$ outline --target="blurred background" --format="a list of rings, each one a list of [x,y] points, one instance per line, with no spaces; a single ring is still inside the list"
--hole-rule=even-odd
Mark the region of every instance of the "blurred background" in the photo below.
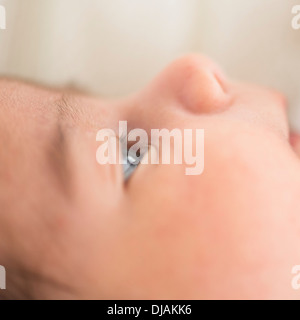
[[[103,96],[114,97],[128,94],[142,87],[150,80],[166,65],[177,57],[190,52],[202,52],[214,58],[230,76],[246,81],[251,81],[276,88],[287,95],[291,104],[290,119],[293,127],[300,129],[300,30],[293,30],[291,23],[293,16],[291,12],[294,5],[300,4],[300,0],[209,0],[41,0],[0,0],[0,4],[5,6],[7,14],[7,30],[0,30],[0,74],[20,77],[55,86],[74,85]]]

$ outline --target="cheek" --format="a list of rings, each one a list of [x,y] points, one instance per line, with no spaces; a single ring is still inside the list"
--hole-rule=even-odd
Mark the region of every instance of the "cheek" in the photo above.
[[[182,169],[170,166],[163,166],[154,172],[144,175],[143,182],[138,180],[141,178],[137,176],[135,182],[140,182],[135,190],[133,186],[130,190],[130,194],[132,206],[131,213],[134,217],[134,222],[139,233],[139,237],[145,241],[152,244],[163,256],[173,255],[173,258],[178,257],[183,254],[183,248],[190,248],[199,233],[204,208],[201,196],[198,191],[199,187],[199,178],[192,177],[188,177],[182,174]],[[166,263],[170,260],[166,258]]]
[[[236,115],[245,122],[264,127],[282,136],[287,140],[289,129],[287,111],[287,103],[284,97],[278,93],[268,89],[257,87],[253,85],[235,84],[235,102],[232,108],[232,115]]]

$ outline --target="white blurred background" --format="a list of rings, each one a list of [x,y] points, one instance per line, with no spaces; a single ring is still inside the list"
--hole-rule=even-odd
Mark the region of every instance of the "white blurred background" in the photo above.
[[[142,87],[168,63],[183,54],[191,52],[203,52],[218,61],[229,75],[247,81],[252,81],[279,89],[287,95],[291,103],[290,119],[294,127],[300,128],[300,30],[293,30],[291,26],[292,15],[291,10],[294,5],[300,4],[300,0],[131,0],[0,0],[0,5],[6,6],[7,16],[7,30],[0,30],[0,74],[22,77],[47,84],[60,86],[72,84],[105,96],[118,96],[130,93]]]

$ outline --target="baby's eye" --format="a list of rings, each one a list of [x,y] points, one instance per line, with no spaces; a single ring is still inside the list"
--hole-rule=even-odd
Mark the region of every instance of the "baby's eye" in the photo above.
[[[122,146],[122,155],[126,162],[123,166],[123,170],[124,178],[125,182],[128,181],[138,167],[144,156],[149,147],[142,149],[144,150],[136,149],[132,147],[128,150],[126,147]]]
[[[131,152],[126,150],[124,155],[124,151],[123,153],[124,160],[125,158],[127,163],[123,164],[123,168],[124,178],[126,182],[132,175],[139,165],[140,163],[140,159],[136,156],[135,152]]]

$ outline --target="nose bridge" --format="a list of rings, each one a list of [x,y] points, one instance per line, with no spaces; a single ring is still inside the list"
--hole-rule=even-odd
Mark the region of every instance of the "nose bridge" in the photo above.
[[[176,61],[166,70],[168,80],[168,90],[171,97],[178,99],[183,107],[194,113],[207,113],[216,112],[222,110],[227,106],[229,99],[228,86],[220,69],[209,59],[203,56],[195,55],[188,55]]]

